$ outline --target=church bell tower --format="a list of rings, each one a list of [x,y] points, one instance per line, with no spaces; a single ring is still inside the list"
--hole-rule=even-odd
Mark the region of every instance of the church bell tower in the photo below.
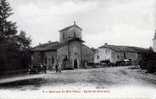
[[[155,32],[153,40],[153,51],[156,52],[156,29]]]
[[[74,20],[74,24],[65,28],[60,30],[59,33],[60,31],[60,43],[63,43],[76,38],[82,40],[82,32],[81,34],[82,30],[78,25],[77,25],[75,21]]]

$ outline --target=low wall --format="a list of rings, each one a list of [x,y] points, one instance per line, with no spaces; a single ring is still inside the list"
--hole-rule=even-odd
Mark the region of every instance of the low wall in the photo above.
[[[11,76],[20,75],[21,74],[25,74],[29,71],[26,69],[20,69],[18,70],[9,70],[1,72],[0,73],[0,78]]]

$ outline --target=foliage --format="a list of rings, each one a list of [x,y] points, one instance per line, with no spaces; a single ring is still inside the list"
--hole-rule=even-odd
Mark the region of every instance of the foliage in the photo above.
[[[13,14],[12,9],[9,4],[7,0],[1,0],[0,3],[0,73],[6,73],[6,71],[8,71],[20,69],[25,69],[26,67],[30,62],[30,50],[31,38],[26,36],[26,32],[22,31],[17,35],[17,28],[16,23],[9,20],[9,17]]]
[[[154,53],[152,49],[149,49],[149,51],[143,55],[141,62],[140,60],[140,65],[142,69],[146,69],[147,71],[151,73],[156,72],[156,53]]]
[[[17,33],[16,27],[16,23],[8,20],[9,17],[13,14],[12,11],[11,7],[10,7],[8,2],[6,1],[8,0],[1,0],[0,5],[0,40],[5,39],[9,39],[7,38],[11,37]]]
[[[19,35],[16,36],[16,39],[17,43],[21,50],[23,50],[29,48],[30,48],[31,42],[31,38],[26,36],[26,32],[22,30]]]

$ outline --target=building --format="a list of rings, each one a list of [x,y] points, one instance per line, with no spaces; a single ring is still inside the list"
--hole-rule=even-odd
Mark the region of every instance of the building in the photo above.
[[[54,69],[55,65],[57,60],[56,61],[57,57],[57,50],[59,46],[59,42],[50,42],[43,44],[39,44],[39,45],[33,48],[32,48],[31,52],[32,51],[31,59],[32,61],[32,65],[35,65],[44,64],[50,69]]]
[[[87,63],[92,63],[94,59],[94,52],[88,47],[84,44],[83,45],[84,41],[82,39],[82,30],[74,21],[74,24],[65,28],[64,28],[59,31],[60,35],[60,41],[58,42],[50,42],[46,44],[42,44],[37,46],[32,49],[32,64],[44,64],[49,67],[49,68],[54,69],[56,64],[57,64],[61,65],[62,69],[69,69],[82,68],[86,68],[87,64],[86,66]]]
[[[142,53],[146,52],[146,49],[137,47],[124,46],[108,45],[106,42],[105,45],[102,46],[97,49],[94,56],[94,63],[100,63],[106,61],[108,61],[115,64],[116,63],[120,61],[123,61],[124,59],[128,59],[132,60],[133,63],[138,64],[141,59],[142,55]]]
[[[58,61],[58,63],[63,64],[62,66],[64,67],[61,67],[65,69],[68,68],[85,68],[85,63],[88,63],[93,62],[93,52],[90,48],[83,44],[84,41],[82,39],[82,30],[74,21],[74,24],[70,26],[60,30],[59,33],[60,31],[60,46],[57,51]]]
[[[153,40],[153,51],[156,52],[156,30],[155,33]]]

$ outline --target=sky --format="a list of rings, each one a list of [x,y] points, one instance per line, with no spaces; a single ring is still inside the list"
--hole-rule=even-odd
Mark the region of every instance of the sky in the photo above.
[[[156,27],[156,23],[155,19],[156,15],[155,13],[156,9],[155,0],[8,0],[10,4],[13,9],[14,15],[12,15],[11,19],[16,22],[19,30],[23,30],[27,32],[30,37],[31,35],[32,41],[32,45],[34,46],[40,43],[45,43],[49,41],[59,41],[59,30],[68,26],[72,25],[74,21],[83,29],[82,33],[82,37],[86,44],[90,47],[94,47],[96,48],[105,44],[105,43],[117,45],[125,45],[143,47],[147,48],[152,45],[152,41]]]

